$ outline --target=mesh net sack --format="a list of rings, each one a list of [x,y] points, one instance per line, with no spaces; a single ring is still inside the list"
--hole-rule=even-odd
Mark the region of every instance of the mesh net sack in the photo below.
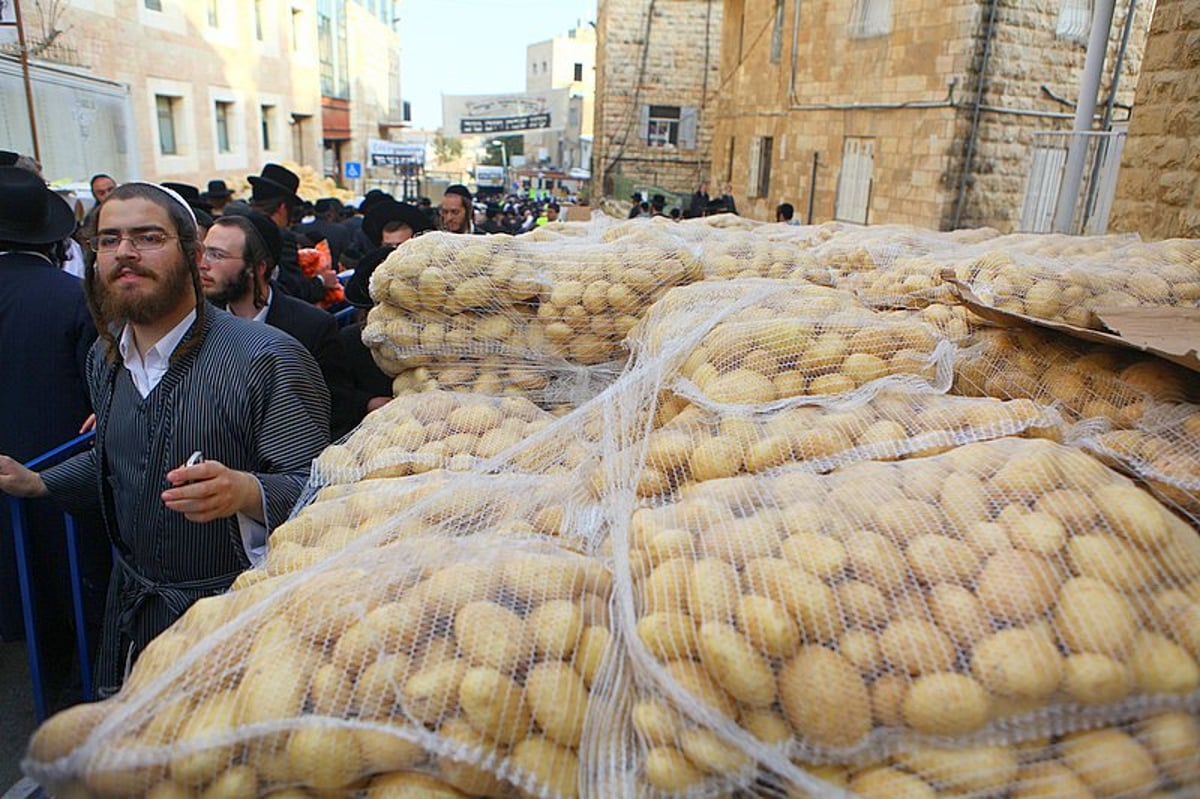
[[[288,786],[313,791],[375,790],[374,783],[390,772],[420,772],[472,795],[576,796],[582,748],[599,743],[583,736],[591,693],[611,643],[606,608],[612,580],[601,564],[538,540],[484,538],[458,539],[451,548],[443,538],[409,539],[378,550],[335,558],[303,573],[272,578],[242,590],[198,603],[139,659],[125,691],[117,699],[78,708],[45,724],[31,743],[26,765],[39,780],[65,795],[81,791],[101,797],[167,795],[203,790],[212,796],[255,796]]]
[[[727,791],[752,786],[767,772],[784,783],[798,779],[790,757],[809,763],[867,762],[920,746],[998,745],[1118,722],[1130,714],[1194,709],[1200,682],[1200,538],[1152,497],[1084,453],[1048,442],[1007,439],[964,445],[942,455],[893,463],[861,462],[822,476],[793,469],[705,482],[666,504],[638,509],[630,518],[625,559],[620,534],[614,536],[617,627],[636,630],[629,645],[641,781],[663,794]]]

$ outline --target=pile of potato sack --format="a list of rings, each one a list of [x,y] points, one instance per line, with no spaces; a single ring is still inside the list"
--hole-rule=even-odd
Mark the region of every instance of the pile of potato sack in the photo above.
[[[945,279],[952,275],[996,307],[1094,328],[1094,310],[1119,305],[1195,306],[1200,298],[1200,242],[934,232],[892,227],[758,225],[735,217],[615,222],[602,216],[587,224],[555,223],[522,238],[428,235],[405,244],[375,272],[365,340],[395,383],[395,400],[317,458],[302,507],[272,534],[265,564],[242,575],[228,594],[202,600],[144,652],[118,696],[55,715],[32,738],[23,769],[59,797],[823,797],[1136,797],[1196,795],[1200,786],[1200,383],[1194,373],[1135,351],[1088,344],[1037,328],[995,328],[957,303]]]

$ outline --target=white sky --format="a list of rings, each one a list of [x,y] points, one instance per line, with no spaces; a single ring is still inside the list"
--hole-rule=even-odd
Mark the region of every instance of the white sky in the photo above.
[[[585,25],[596,18],[596,0],[403,0],[397,4],[401,45],[401,81],[403,98],[411,102],[414,128],[439,128],[441,124],[441,94],[485,94],[524,91],[526,46],[565,33],[579,22]]]

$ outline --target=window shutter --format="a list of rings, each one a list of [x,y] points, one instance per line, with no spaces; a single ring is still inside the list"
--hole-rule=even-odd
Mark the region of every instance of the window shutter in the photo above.
[[[758,182],[757,177],[760,172],[761,148],[761,137],[752,137],[750,151],[750,165],[749,174],[750,178],[748,182],[747,192],[750,197],[758,197]]]
[[[648,104],[642,104],[639,109],[639,131],[638,136],[640,143],[644,145],[648,143],[649,135],[649,112],[650,108]]]
[[[679,148],[686,150],[695,150],[697,146],[698,117],[697,108],[685,106],[680,109],[679,128]]]
[[[1057,21],[1056,34],[1058,38],[1083,44],[1087,44],[1090,33],[1091,20],[1093,11],[1092,0],[1062,0]]]

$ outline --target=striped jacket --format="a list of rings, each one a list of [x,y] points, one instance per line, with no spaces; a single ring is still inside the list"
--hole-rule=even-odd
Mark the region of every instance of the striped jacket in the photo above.
[[[205,313],[205,337],[200,347],[174,359],[159,385],[144,399],[135,391],[126,368],[106,358],[102,340],[89,352],[87,382],[97,417],[96,447],[42,473],[51,495],[72,512],[100,511],[117,555],[105,613],[105,629],[98,670],[98,686],[111,690],[120,686],[127,663],[199,597],[222,592],[248,564],[236,516],[200,525],[165,507],[160,495],[167,486],[165,475],[196,451],[233,469],[254,473],[263,488],[267,533],[287,518],[309,475],[311,462],[329,442],[329,396],[321,374],[310,354],[294,339],[271,327],[242,320],[210,305]]]

